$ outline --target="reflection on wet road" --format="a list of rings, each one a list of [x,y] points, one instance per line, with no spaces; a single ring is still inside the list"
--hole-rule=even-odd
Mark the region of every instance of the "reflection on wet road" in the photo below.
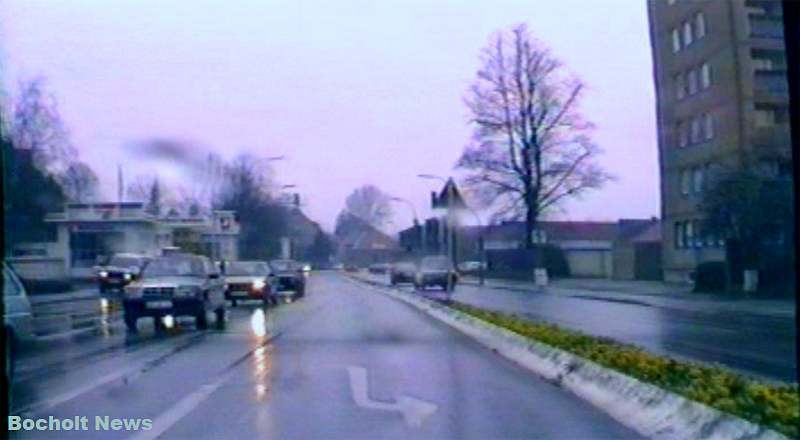
[[[17,432],[13,438],[215,438],[639,438],[609,417],[553,385],[541,381],[461,335],[402,304],[332,274],[314,274],[305,299],[264,312],[252,305],[231,309],[226,329],[198,332],[191,323],[178,322],[172,331],[156,334],[148,322],[137,337],[114,333],[57,348],[62,363],[35,365],[36,356],[28,359],[28,376],[20,379],[18,407],[26,417],[105,417],[121,419],[151,419],[153,429],[133,431],[105,431]],[[97,350],[78,349],[83,344],[93,345]]]

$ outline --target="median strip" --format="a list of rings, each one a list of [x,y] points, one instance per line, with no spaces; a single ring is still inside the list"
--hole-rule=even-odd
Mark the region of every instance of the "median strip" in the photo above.
[[[455,302],[445,304],[353,277],[353,279],[379,287],[381,291],[413,306],[472,337],[493,350],[597,406],[625,425],[651,438],[682,440],[708,438],[733,439],[769,439],[796,438],[800,433],[800,404],[797,384],[773,384],[742,376],[720,367],[680,361],[648,353],[636,347],[625,345],[606,338],[596,337],[504,313]]]
[[[536,322],[510,314],[479,308],[463,303],[453,302],[450,307],[533,340],[561,349],[601,365],[722,411],[782,433],[795,439],[800,433],[800,404],[797,384],[781,385],[766,383],[733,373],[723,368],[680,361],[648,353],[637,347],[621,344],[611,340],[587,335],[550,324]]]

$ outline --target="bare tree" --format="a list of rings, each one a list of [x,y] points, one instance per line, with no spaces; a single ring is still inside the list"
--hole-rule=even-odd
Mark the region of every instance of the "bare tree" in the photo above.
[[[144,203],[146,212],[156,215],[160,215],[173,210],[180,211],[182,207],[181,203],[173,193],[172,188],[163,184],[157,176],[145,176],[139,175],[126,187],[126,194],[129,199]]]
[[[391,219],[393,213],[390,196],[374,185],[364,185],[354,190],[346,199],[345,204],[345,212],[356,216],[374,227],[379,229],[387,225]]]
[[[80,161],[76,161],[69,164],[64,172],[57,176],[57,180],[63,189],[68,199],[73,202],[84,202],[92,200],[97,196],[98,188],[98,179],[95,173],[86,163]]]
[[[540,215],[566,199],[602,185],[612,177],[596,164],[595,159],[600,150],[589,137],[594,126],[582,117],[578,107],[584,88],[581,81],[568,73],[547,48],[532,38],[524,24],[495,34],[481,55],[482,65],[464,100],[472,115],[471,122],[474,126],[472,141],[464,150],[456,166],[469,172],[464,182],[481,205],[494,211],[494,218],[524,218],[526,225],[526,247],[533,247],[533,232]]]
[[[13,115],[10,128],[11,140],[16,149],[30,150],[36,165],[52,174],[63,174],[77,154],[69,139],[69,134],[64,125],[60,115],[55,97],[46,91],[46,86],[44,78],[40,77],[20,83],[20,94],[14,106]]]

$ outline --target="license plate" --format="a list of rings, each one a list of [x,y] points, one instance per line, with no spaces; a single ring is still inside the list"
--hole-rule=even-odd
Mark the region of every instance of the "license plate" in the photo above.
[[[167,309],[172,307],[172,302],[170,301],[154,301],[150,302],[147,302],[145,306],[149,309]]]

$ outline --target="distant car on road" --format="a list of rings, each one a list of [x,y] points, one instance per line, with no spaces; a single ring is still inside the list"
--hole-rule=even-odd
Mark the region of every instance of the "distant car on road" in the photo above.
[[[448,292],[452,292],[457,282],[457,273],[452,263],[448,257],[441,255],[423,257],[421,261],[415,277],[415,287],[419,290],[423,290],[429,286],[438,286]]]
[[[482,271],[480,270],[485,270],[485,264],[479,261],[465,261],[458,264],[457,268],[460,273],[468,274],[472,274]]]
[[[273,285],[275,288],[275,294],[278,296],[304,297],[305,293],[306,277],[302,267],[298,262],[290,259],[279,259],[270,261],[269,265],[274,277]]]
[[[208,311],[214,311],[217,327],[224,326],[226,307],[224,282],[218,269],[207,257],[190,254],[172,254],[167,256],[156,258],[147,265],[138,280],[126,286],[123,300],[124,320],[128,330],[135,332],[137,328],[137,320],[141,317],[154,317],[158,329],[161,325],[161,318],[168,315],[175,316],[190,316],[195,318],[197,327],[202,330],[208,327],[207,315]]]
[[[374,274],[385,274],[389,271],[391,266],[389,264],[383,263],[375,263],[377,264],[373,264],[368,267],[368,272]]]
[[[25,287],[19,278],[4,262],[2,266],[3,280],[3,320],[4,324],[6,365],[5,372],[9,389],[14,377],[14,366],[18,350],[23,344],[35,340],[33,329],[33,318],[30,304]]]
[[[414,283],[417,267],[413,262],[402,262],[392,265],[390,271],[390,285],[396,285],[400,283]]]
[[[137,279],[145,266],[151,259],[144,255],[126,253],[114,254],[106,265],[96,266],[95,271],[100,292],[105,293],[115,290],[122,291],[126,285]]]
[[[344,267],[344,270],[347,272],[357,272],[360,270],[358,266],[350,264]]]
[[[225,293],[226,299],[230,300],[233,307],[237,306],[237,300],[256,299],[262,301],[264,305],[272,305],[276,304],[276,299],[274,295],[272,283],[271,270],[269,266],[266,262],[258,261],[234,261],[228,263],[225,268],[225,283],[226,289]]]

